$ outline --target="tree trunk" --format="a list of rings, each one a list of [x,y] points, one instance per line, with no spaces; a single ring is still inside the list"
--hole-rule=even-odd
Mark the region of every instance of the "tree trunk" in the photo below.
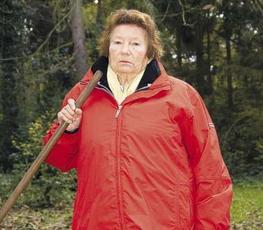
[[[1,132],[0,137],[0,167],[5,172],[12,169],[12,162],[10,159],[10,155],[15,152],[15,148],[12,142],[12,138],[16,135],[17,125],[16,126],[17,116],[17,97],[16,84],[17,80],[16,78],[18,74],[17,67],[17,62],[14,60],[8,60],[0,63],[0,77],[1,75],[0,84],[0,128]],[[18,36],[14,28],[16,27],[11,27],[15,21],[14,15],[15,8],[12,2],[8,2],[10,3],[6,3],[6,12],[10,12],[8,14],[4,14],[4,12],[2,16],[3,20],[10,23],[3,23],[3,26],[0,31],[0,36],[1,40],[0,45],[0,59],[10,58],[13,55],[22,51],[18,49],[17,40],[18,42]],[[19,20],[16,18],[17,22]]]
[[[180,70],[181,73],[182,63],[182,53],[181,48],[182,50],[181,41],[181,24],[177,23],[176,26],[176,46],[177,50],[176,48],[177,60],[178,66]]]
[[[232,31],[229,16],[228,18],[229,13],[228,2],[224,0],[223,5],[225,10],[224,29],[224,33],[226,48],[226,59],[227,69],[226,73],[227,81],[227,89],[228,101],[228,105],[229,109],[233,110],[233,88],[232,81],[231,62],[232,64],[231,55],[231,39]]]
[[[196,55],[196,81],[198,89],[201,95],[204,95],[206,90],[204,89],[206,88],[205,81],[204,77],[206,73],[206,66],[204,58],[204,47],[203,42],[204,32],[203,23],[203,19],[201,15],[198,15],[197,19],[197,23],[195,28],[196,32],[196,41],[195,45]]]
[[[103,28],[103,25],[104,13],[102,0],[98,0],[97,9],[97,15],[96,19],[97,25],[99,32],[101,32]]]
[[[82,18],[82,9],[81,11],[82,5],[82,0],[76,0],[71,2],[73,2],[72,18],[71,16],[71,18],[72,34],[74,47],[75,63],[76,70],[78,75],[82,76],[86,73],[87,69],[87,51],[85,45],[85,35],[83,23]]]
[[[233,109],[233,89],[232,80],[231,63],[231,46],[230,39],[228,36],[225,41],[226,43],[226,51],[227,55],[226,60],[227,66],[228,66],[226,74],[227,76],[227,83],[228,105],[230,109]]]
[[[1,105],[0,112],[1,117],[0,126],[1,133],[0,146],[0,163],[4,172],[6,172],[12,168],[12,163],[10,160],[10,156],[15,150],[12,143],[12,138],[15,136],[17,127],[16,125],[17,111],[16,95],[15,91],[15,87],[16,79],[15,81],[16,71],[16,63],[13,61],[9,61],[2,65],[3,76],[2,83],[0,89],[0,101]],[[9,53],[12,47],[6,45],[4,52]],[[13,39],[9,36],[10,46],[13,42]],[[3,58],[7,57],[3,54]],[[11,52],[15,52],[14,50]]]
[[[208,87],[209,95],[213,94],[213,84],[211,70],[211,42],[209,26],[208,25],[207,34],[207,65],[208,81]]]

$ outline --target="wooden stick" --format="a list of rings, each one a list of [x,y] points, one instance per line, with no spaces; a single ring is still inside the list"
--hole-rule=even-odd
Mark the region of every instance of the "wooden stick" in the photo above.
[[[38,156],[27,171],[11,195],[10,195],[8,199],[2,207],[0,211],[0,224],[15,203],[17,199],[22,192],[27,186],[32,179],[36,172],[39,168],[41,164],[45,159],[62,134],[63,134],[69,124],[65,122],[62,122],[61,124],[43,148]],[[78,98],[76,102],[76,108],[80,108],[86,100],[102,76],[102,72],[98,70],[94,75],[88,84],[81,93]]]

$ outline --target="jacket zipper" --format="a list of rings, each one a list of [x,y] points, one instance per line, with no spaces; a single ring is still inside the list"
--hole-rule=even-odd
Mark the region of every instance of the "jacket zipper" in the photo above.
[[[121,177],[121,149],[120,145],[121,139],[121,120],[119,119],[119,115],[122,107],[123,106],[119,105],[115,116],[116,120],[116,171],[117,185],[116,183],[117,191],[117,199],[119,210],[120,225],[120,229],[123,230],[124,228],[124,224],[123,207],[122,196],[123,190],[122,192]]]
[[[115,118],[118,118],[119,115],[123,106],[121,105],[119,105],[114,96],[111,92],[112,91],[109,91],[107,87],[106,87],[101,84],[100,83],[100,82],[97,84],[103,88],[97,88],[104,91],[108,94],[113,97],[113,98],[116,102],[116,103],[118,106],[117,110],[115,114]]]
[[[123,105],[118,105],[118,108],[115,115],[116,121],[117,122],[116,129],[116,150],[117,158],[116,170],[117,178],[117,197],[119,209],[120,225],[120,229],[122,230],[125,228],[124,221],[123,206],[122,197],[123,191],[121,181],[121,146],[120,148],[121,142],[121,121],[119,117],[120,114],[123,107]],[[149,88],[151,84],[148,84],[147,86],[139,88],[135,92]]]
[[[118,118],[122,108],[122,105],[118,105],[118,108],[115,115],[115,118]]]
[[[116,103],[118,106],[117,110],[115,114],[116,122],[116,176],[117,180],[116,184],[117,196],[117,203],[118,207],[119,217],[120,223],[119,221],[120,227],[120,229],[123,230],[124,228],[123,206],[122,201],[122,194],[121,177],[120,172],[121,174],[120,157],[120,122],[119,115],[123,106],[118,104],[118,103],[114,97],[114,96],[108,88],[99,83],[97,84],[102,88],[97,88],[104,91],[108,94],[113,97],[116,102]]]
[[[114,96],[108,88],[103,85],[99,82],[98,85],[102,88],[98,88],[104,91],[115,99],[116,103],[118,106],[117,110],[115,114],[116,124],[116,175],[117,181],[116,185],[117,193],[117,202],[119,214],[120,222],[120,229],[123,230],[124,228],[124,218],[123,209],[122,194],[123,194],[121,182],[121,149],[120,145],[121,139],[120,141],[121,135],[121,121],[119,117],[120,114],[123,107],[123,105],[119,105]],[[136,92],[149,88],[151,84],[147,84],[149,85],[140,88],[135,91]]]

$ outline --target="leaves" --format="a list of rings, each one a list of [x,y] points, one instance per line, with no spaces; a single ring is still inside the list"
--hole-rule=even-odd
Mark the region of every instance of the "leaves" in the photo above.
[[[45,209],[37,210],[31,209],[26,206],[24,206],[19,209],[15,209],[15,210],[10,212],[10,213],[4,221],[0,228],[3,230],[11,230],[9,229],[16,230],[26,229],[35,230],[48,230],[50,229],[55,230],[70,229],[71,221],[72,210],[68,207],[65,209]]]
[[[263,98],[262,91],[262,19],[262,5],[259,0],[253,1],[227,1],[223,0],[205,1],[166,1],[158,0],[154,1],[146,0],[127,1],[112,0],[97,1],[85,0],[82,9],[85,26],[86,48],[88,52],[88,65],[91,66],[98,56],[97,41],[106,18],[112,11],[122,7],[138,9],[150,13],[155,19],[160,31],[165,51],[162,61],[167,71],[172,75],[187,81],[197,88],[204,98],[218,130],[223,154],[232,176],[236,178],[251,175],[262,174],[263,169],[262,104]],[[81,77],[77,75],[74,66],[73,46],[70,23],[71,1],[53,0],[44,1],[10,0],[0,4],[1,17],[0,22],[0,146],[0,170],[11,174],[13,178],[9,185],[2,181],[9,190],[20,180],[20,176],[36,156],[41,148],[41,138],[58,111],[61,101],[65,94]],[[43,166],[28,191],[21,199],[21,204],[25,203],[32,206],[49,206],[64,205],[57,191],[62,187],[63,195],[67,203],[71,199],[74,182],[74,175],[61,175],[47,166]],[[227,104],[227,96],[230,91],[227,76],[231,76],[232,95],[233,105],[231,109]],[[227,55],[226,43],[231,53]]]
[[[241,181],[235,181],[234,186],[234,194],[235,192],[233,203],[231,210],[231,225],[233,230],[260,230],[263,226],[263,189],[262,178],[248,178]],[[46,230],[53,229],[55,230],[70,229],[72,213],[72,208],[71,204],[68,204],[62,208],[45,208],[37,209],[31,208],[25,205],[14,208],[8,215],[1,225],[1,230],[18,230],[22,229],[39,230]],[[4,192],[0,186],[0,198]],[[0,174],[1,181],[3,181],[3,175]],[[6,176],[4,181],[9,180]]]

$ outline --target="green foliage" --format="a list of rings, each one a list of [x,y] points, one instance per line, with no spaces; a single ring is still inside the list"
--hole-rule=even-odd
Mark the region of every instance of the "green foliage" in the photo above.
[[[221,138],[222,146],[222,150],[224,154],[225,159],[228,165],[233,176],[240,176],[244,175],[249,176],[256,175],[262,173],[263,167],[263,153],[262,149],[263,141],[263,132],[262,128],[263,121],[262,110],[255,108],[251,108],[247,107],[247,111],[242,111],[242,112],[233,114],[231,118],[232,124],[225,127],[221,130],[223,134]]]
[[[0,34],[1,40],[0,49],[0,127],[2,131],[0,135],[0,170],[7,172],[12,169],[12,165],[9,159],[11,154],[17,151],[15,147],[11,142],[11,137],[27,138],[26,131],[28,126],[39,116],[45,112],[46,108],[57,108],[66,91],[78,80],[74,78],[73,58],[71,52],[72,43],[70,30],[67,19],[70,11],[64,1],[45,2],[37,1],[13,1],[5,1],[0,6],[0,10],[3,14],[2,15]]]
[[[233,221],[233,228],[231,229],[236,229],[240,230],[245,229],[250,230],[263,229],[263,190],[262,177],[260,182],[259,178],[258,180],[253,179],[240,181],[234,184],[234,193],[233,204],[231,210],[231,217]]]
[[[263,106],[262,83],[262,25],[261,21],[262,7],[258,1],[209,1],[180,1],[142,0],[130,1],[108,0],[100,1],[84,0],[83,5],[83,17],[85,25],[86,44],[88,56],[88,66],[92,64],[98,55],[96,47],[105,19],[112,11],[122,7],[138,9],[150,13],[155,19],[160,30],[165,50],[165,54],[162,60],[168,72],[189,82],[199,89],[204,89],[211,79],[210,91],[205,93],[205,99],[219,132],[223,155],[230,170],[231,174],[234,178],[262,174],[263,161],[262,110]],[[5,198],[21,178],[25,171],[41,150],[41,139],[61,101],[66,92],[82,76],[76,76],[74,65],[74,59],[70,23],[70,15],[73,1],[52,0],[44,1],[27,1],[9,0],[0,4],[1,17],[0,24],[0,131],[0,169],[7,173],[12,171],[11,178],[7,175],[1,176],[1,183],[0,190],[1,198]],[[71,199],[74,188],[74,174],[62,175],[46,165],[42,165],[31,185],[20,199],[20,205],[27,204],[36,207],[64,205]],[[231,76],[233,107],[228,106],[229,82],[226,76]],[[230,43],[231,55],[227,59],[226,42]],[[188,30],[184,30],[184,21],[189,25]]]
[[[11,144],[10,136],[12,136],[16,131],[17,126],[16,122],[16,118],[18,113],[17,106],[15,88],[15,83],[18,78],[17,74],[18,66],[16,60],[13,56],[18,56],[23,50],[20,45],[21,33],[21,28],[23,24],[23,18],[24,14],[23,5],[20,1],[16,1],[6,1],[0,4],[1,19],[0,20],[0,36],[1,40],[0,45],[0,61],[1,67],[0,100],[0,118],[1,116],[0,124],[0,128],[1,132],[0,137],[0,163],[2,167],[3,171],[7,171],[12,166],[9,160],[9,155],[15,150]],[[1,60],[5,60],[4,64]]]
[[[74,173],[61,174],[61,173],[45,164],[42,164],[39,170],[35,176],[31,184],[20,198],[19,203],[20,204],[28,205],[32,207],[51,207],[49,206],[63,207],[72,201],[73,191],[75,191],[75,178]],[[18,150],[18,152],[12,155],[13,165],[14,168],[12,172],[12,185],[17,184],[21,177],[33,162],[40,152],[43,144],[41,140],[44,133],[49,126],[49,121],[52,116],[52,112],[48,112],[36,119],[28,128],[27,139],[14,138],[13,144]]]
[[[234,193],[233,204],[231,210],[231,223],[233,230],[259,230],[263,228],[263,189],[262,178],[252,179],[241,180],[243,181],[237,181],[234,185]],[[62,209],[52,208],[44,209],[46,208],[37,209],[33,209],[25,206],[12,210],[3,223],[4,228],[2,228],[3,230],[8,229],[15,226],[16,227],[11,229],[69,229],[70,227],[72,211],[72,207],[69,205]],[[0,175],[1,182],[3,175]],[[7,176],[4,176],[6,180],[8,180]],[[1,186],[0,189],[1,192]]]
[[[62,209],[52,208],[44,209],[46,208],[38,209],[31,209],[26,206],[20,208],[10,212],[10,215],[6,217],[6,218],[1,225],[1,230],[10,230],[8,229],[17,230],[35,230],[64,229],[70,229],[72,212],[72,208],[68,207]]]

